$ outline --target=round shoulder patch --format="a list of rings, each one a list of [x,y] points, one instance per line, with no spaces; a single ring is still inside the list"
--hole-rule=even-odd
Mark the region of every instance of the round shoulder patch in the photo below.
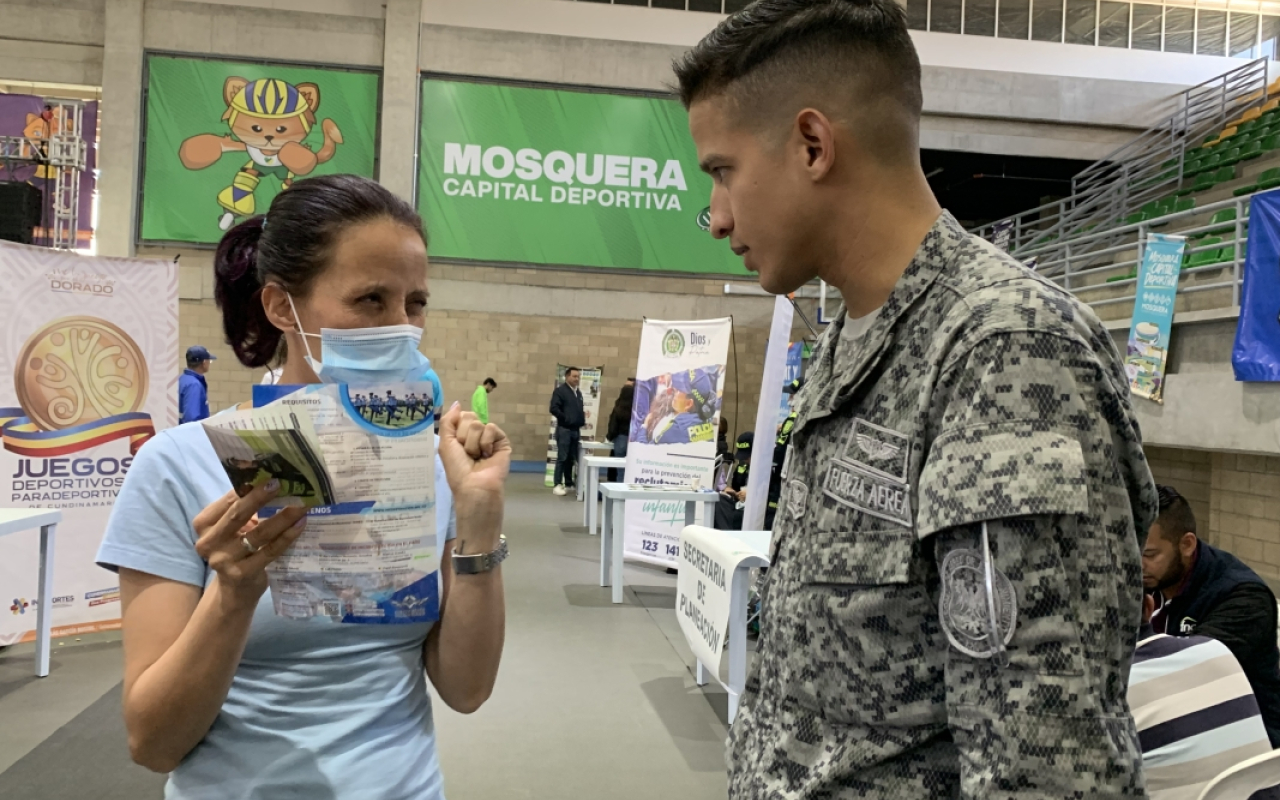
[[[982,553],[971,549],[956,549],[946,555],[941,566],[941,597],[939,603],[939,619],[947,638],[955,648],[968,655],[979,658],[991,658],[997,650],[991,634],[990,612],[987,604]],[[996,625],[1003,643],[1007,644],[1011,639],[1016,623],[1016,597],[1012,584],[1005,575],[993,567]]]

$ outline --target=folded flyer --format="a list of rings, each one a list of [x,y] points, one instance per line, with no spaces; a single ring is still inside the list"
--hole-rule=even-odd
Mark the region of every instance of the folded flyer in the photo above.
[[[281,494],[259,516],[268,517],[280,506],[301,504],[309,507],[306,532],[267,569],[275,613],[292,618],[327,617],[343,623],[384,624],[435,622],[439,616],[439,555],[436,530],[434,418],[416,398],[432,396],[431,383],[349,387],[344,384],[254,387],[254,409],[212,417],[204,426],[234,486],[258,485],[274,477],[281,481]]]

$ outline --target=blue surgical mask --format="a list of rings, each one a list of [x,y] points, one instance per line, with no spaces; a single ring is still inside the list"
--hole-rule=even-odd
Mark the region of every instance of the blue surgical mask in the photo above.
[[[369,328],[337,329],[322,328],[319,336],[303,331],[291,297],[290,302],[299,332],[303,337],[307,361],[322,382],[363,385],[419,381],[429,367],[430,361],[418,351],[423,329],[410,324]],[[320,338],[321,359],[318,361],[313,357],[309,342],[311,338]]]

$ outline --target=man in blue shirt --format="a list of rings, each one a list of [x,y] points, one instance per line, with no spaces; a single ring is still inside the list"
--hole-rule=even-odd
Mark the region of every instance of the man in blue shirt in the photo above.
[[[186,353],[186,368],[179,380],[179,401],[180,423],[199,421],[210,417],[206,376],[210,368],[211,361],[216,359],[205,347],[197,345],[189,348]]]

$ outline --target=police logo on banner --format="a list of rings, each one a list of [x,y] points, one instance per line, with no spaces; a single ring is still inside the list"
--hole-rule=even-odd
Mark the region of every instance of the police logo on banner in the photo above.
[[[988,604],[983,557],[979,551],[971,549],[958,549],[947,553],[941,567],[941,596],[939,604],[939,619],[949,641],[957,650],[977,658],[991,658],[997,651],[996,641],[992,634],[991,610]],[[1016,623],[1016,597],[1012,584],[1007,577],[992,566],[995,613],[995,627],[1002,642],[1006,644],[1011,640]]]

